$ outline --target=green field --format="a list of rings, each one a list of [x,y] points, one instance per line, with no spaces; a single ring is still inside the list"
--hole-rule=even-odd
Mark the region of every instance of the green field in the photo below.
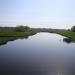
[[[27,32],[17,32],[10,30],[11,31],[7,30],[5,31],[0,31],[0,45],[6,44],[8,41],[13,41],[17,39],[19,39],[26,38],[26,39],[30,36],[36,34],[36,33],[31,31]]]
[[[22,37],[32,35],[36,33],[31,31],[27,32],[22,32],[10,31],[0,31],[0,37]]]
[[[56,33],[67,37],[71,39],[71,40],[75,42],[75,32],[67,31],[65,32],[56,32]]]
[[[35,34],[36,34],[35,31],[31,31],[23,32],[18,32],[10,30],[3,30],[5,31],[0,31],[0,45],[3,44],[8,43],[6,42],[11,41],[21,38],[29,38],[27,37]],[[59,32],[54,32],[63,36],[65,36],[69,38],[74,42],[75,42],[75,32],[67,31],[57,31]]]

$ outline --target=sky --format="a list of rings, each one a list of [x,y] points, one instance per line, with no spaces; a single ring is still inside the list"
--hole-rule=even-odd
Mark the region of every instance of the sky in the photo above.
[[[74,24],[75,26],[75,0],[0,0],[0,26],[10,26],[23,25],[27,25],[31,27],[41,27],[46,28],[44,27],[55,28],[62,28],[60,29],[67,28],[71,28]]]

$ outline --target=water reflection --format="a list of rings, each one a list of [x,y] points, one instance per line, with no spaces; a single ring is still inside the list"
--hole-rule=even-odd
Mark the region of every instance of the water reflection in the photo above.
[[[69,43],[67,44],[74,42],[69,38],[63,38],[63,41],[67,43]]]
[[[0,45],[2,45],[6,44],[10,41],[13,41],[19,39],[28,39],[29,37],[30,36],[32,35],[30,35],[28,36],[22,37],[0,37]]]
[[[27,39],[25,39],[21,38],[23,39],[14,38],[18,40],[16,40],[10,43],[9,41],[8,44],[1,46],[0,47],[0,75],[75,75],[75,43],[65,44],[65,42],[60,42],[59,40],[63,39],[65,37],[56,34],[44,33],[39,33],[35,35]],[[13,40],[15,39],[10,38]]]

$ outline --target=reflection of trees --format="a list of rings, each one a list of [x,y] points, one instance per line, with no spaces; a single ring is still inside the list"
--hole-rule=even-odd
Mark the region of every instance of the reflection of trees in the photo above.
[[[25,39],[23,38],[28,39],[29,36],[24,36],[26,37],[0,37],[0,45],[6,44],[7,42],[16,40],[17,39]]]
[[[69,38],[63,38],[63,41],[67,43],[72,43],[72,40]]]

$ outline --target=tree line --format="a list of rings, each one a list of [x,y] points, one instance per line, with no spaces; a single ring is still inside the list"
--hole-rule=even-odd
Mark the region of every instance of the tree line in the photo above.
[[[20,26],[12,27],[0,27],[0,29],[1,31],[6,30],[11,30],[19,32],[31,31],[40,32],[47,32],[52,31],[50,32],[63,31],[67,31],[64,29],[57,29],[45,28],[30,28],[29,26],[19,25]],[[72,27],[69,31],[75,32],[75,26],[72,26]]]

